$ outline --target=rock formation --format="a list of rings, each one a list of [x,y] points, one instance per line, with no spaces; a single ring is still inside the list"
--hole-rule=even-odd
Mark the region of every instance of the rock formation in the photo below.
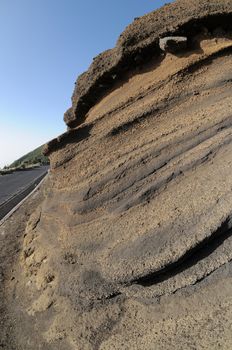
[[[43,203],[32,216],[27,226],[21,263],[24,268],[27,291],[30,295],[27,311],[36,326],[42,316],[47,322],[42,338],[53,349],[103,350],[120,349],[232,349],[232,264],[232,109],[231,95],[232,79],[232,4],[230,0],[179,0],[141,18],[136,19],[119,37],[116,47],[96,57],[88,71],[78,78],[72,100],[72,106],[66,113],[67,132],[47,144],[45,151],[51,162],[51,172]],[[159,46],[160,38],[187,37],[187,45],[174,53],[162,51]]]
[[[171,36],[169,37],[161,38],[159,41],[159,43],[160,49],[166,52],[173,53],[177,53],[186,49],[187,48],[187,44],[188,42],[187,37]]]

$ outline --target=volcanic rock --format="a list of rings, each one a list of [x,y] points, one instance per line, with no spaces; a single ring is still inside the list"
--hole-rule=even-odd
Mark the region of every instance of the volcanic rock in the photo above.
[[[200,30],[203,34],[204,28],[210,32],[219,27],[229,29],[230,25],[229,17],[231,13],[231,0],[214,0],[210,1],[192,0],[178,0],[173,3],[166,5],[160,9],[135,20],[120,36],[118,40],[115,48],[105,51],[95,58],[88,71],[79,76],[76,83],[72,98],[72,107],[64,114],[64,119],[69,127],[75,127],[84,121],[87,113],[106,93],[99,86],[99,84],[110,83],[112,86],[112,81],[111,76],[117,73],[118,77],[123,77],[126,72],[131,70],[131,65],[138,53],[142,57],[144,62],[149,61],[151,57],[159,55],[160,51],[159,44],[159,38],[170,36],[185,36],[190,37],[196,35]]]
[[[159,45],[161,49],[162,50],[167,52],[174,53],[181,51],[187,48],[187,39],[188,38],[184,37],[172,36],[174,37],[169,37],[161,38],[159,41]]]
[[[49,155],[51,163],[50,178],[39,213],[35,213],[26,229],[21,263],[25,271],[25,284],[30,280],[31,290],[27,311],[36,330],[41,317],[50,319],[41,337],[53,350],[66,341],[66,349],[134,349],[230,349],[232,345],[232,282],[232,106],[231,102],[232,72],[232,2],[227,0],[199,1],[179,0],[139,19],[126,28],[118,40],[116,47],[95,58],[88,71],[79,77],[72,99],[72,106],[65,117],[69,130],[46,145],[45,153]],[[188,47],[177,54],[167,52],[164,56],[159,46],[159,38],[178,36],[188,37]],[[222,35],[213,34],[220,26]]]

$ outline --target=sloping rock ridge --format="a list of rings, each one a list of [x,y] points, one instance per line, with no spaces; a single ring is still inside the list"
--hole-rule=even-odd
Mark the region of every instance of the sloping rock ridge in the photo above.
[[[133,22],[119,38],[115,49],[106,52],[95,59],[89,70],[78,79],[73,96],[73,108],[65,115],[69,130],[46,146],[45,152],[49,155],[51,163],[50,183],[47,187],[44,202],[28,223],[24,240],[24,251],[21,258],[31,302],[27,310],[35,324],[40,317],[47,317],[47,327],[42,336],[52,350],[55,343],[57,348],[64,342],[69,349],[230,349],[232,345],[231,327],[232,323],[232,264],[232,103],[231,98],[232,76],[232,1],[189,1],[179,0]],[[178,37],[187,38],[187,44],[172,52],[161,50],[159,38]]]
[[[187,32],[190,39],[201,29],[201,26],[206,26],[211,30],[217,26],[224,25],[225,17],[229,17],[225,21],[229,24],[232,11],[231,0],[221,1],[180,0],[173,3],[166,5],[161,9],[140,18],[136,18],[134,22],[121,34],[114,49],[106,51],[94,58],[93,62],[88,71],[82,74],[77,80],[75,89],[72,98],[72,107],[64,114],[64,120],[70,128],[75,127],[83,122],[87,113],[105,93],[106,90],[111,88],[115,80],[120,79],[133,66],[149,61],[151,56],[160,55],[160,49],[158,43],[160,37],[164,37],[170,35],[179,35]]]

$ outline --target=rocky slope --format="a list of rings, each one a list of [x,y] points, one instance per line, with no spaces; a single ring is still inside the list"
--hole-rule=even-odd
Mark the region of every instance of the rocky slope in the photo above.
[[[21,262],[24,272],[18,292],[30,296],[27,311],[36,329],[40,329],[42,338],[48,349],[184,349],[230,349],[232,345],[231,327],[232,305],[231,263],[232,257],[232,113],[231,109],[232,61],[232,2],[227,0],[179,1],[134,21],[119,38],[116,48],[106,52],[95,59],[89,70],[78,79],[73,96],[72,107],[65,115],[69,130],[46,146],[45,153],[49,155],[51,163],[50,182],[46,189],[45,199],[31,218],[25,232]],[[188,38],[187,48],[174,53],[163,52],[159,47],[159,38],[167,36],[182,35]],[[41,330],[41,319],[46,321],[46,328]]]

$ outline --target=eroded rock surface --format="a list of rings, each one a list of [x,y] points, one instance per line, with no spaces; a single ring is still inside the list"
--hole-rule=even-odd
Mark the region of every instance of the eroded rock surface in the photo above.
[[[89,69],[78,78],[72,98],[72,107],[64,114],[64,119],[67,124],[71,128],[81,124],[86,119],[86,114],[96,103],[101,97],[105,95],[105,91],[111,87],[115,80],[124,77],[125,73],[130,71],[131,67],[149,61],[151,56],[159,56],[160,52],[159,43],[159,39],[170,35],[185,36],[185,33],[191,39],[200,29],[206,27],[209,32],[218,28],[227,27],[230,21],[229,17],[231,14],[231,0],[207,0],[203,1],[199,0],[178,0],[173,3],[166,5],[160,9],[145,16],[135,19],[120,36],[114,49],[106,51],[94,58],[93,62]]]
[[[165,37],[160,39],[159,42],[160,49],[166,52],[172,53],[176,53],[184,50],[187,48],[187,44],[188,40],[187,37],[179,36],[168,36],[170,37]]]
[[[232,85],[232,1],[188,1],[180,0],[134,22],[119,38],[116,48],[97,57],[90,69],[79,78],[73,97],[73,108],[66,116],[70,130],[48,144],[45,151],[49,154],[51,162],[50,184],[46,190],[46,197],[39,212],[32,218],[26,229],[21,263],[25,271],[25,284],[29,283],[32,298],[27,310],[36,327],[37,319],[49,315],[49,324],[41,337],[53,349],[54,344],[64,343],[72,349],[230,349],[232,345],[231,327],[232,305],[231,263],[232,259],[232,115],[231,89]],[[159,39],[167,34],[188,37],[188,45],[184,51],[164,54],[158,50]],[[99,82],[110,75],[115,77],[99,90]],[[122,76],[121,67],[128,64]],[[75,128],[79,121],[83,124]],[[87,103],[86,109],[81,103]]]

